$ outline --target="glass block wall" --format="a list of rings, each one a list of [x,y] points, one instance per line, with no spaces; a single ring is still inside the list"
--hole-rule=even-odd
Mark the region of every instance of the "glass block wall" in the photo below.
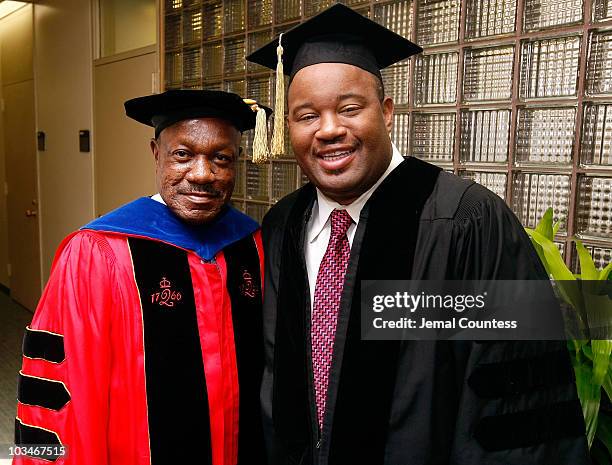
[[[555,241],[569,265],[577,266],[570,240],[575,236],[582,238],[600,267],[612,258],[612,0],[350,0],[343,3],[424,47],[424,53],[383,70],[386,91],[397,104],[392,138],[401,152],[427,160],[459,175],[481,183],[503,198],[526,226],[533,226],[547,208],[553,206],[555,219],[562,223]],[[331,4],[331,0],[163,0],[163,64],[165,88],[200,88],[229,90],[270,105],[274,97],[274,80],[270,70],[244,62],[244,55]],[[271,204],[308,181],[294,161],[288,142],[285,158],[262,166],[251,164],[245,156],[239,163],[234,205],[260,221]],[[251,139],[244,138],[245,152],[250,153]]]

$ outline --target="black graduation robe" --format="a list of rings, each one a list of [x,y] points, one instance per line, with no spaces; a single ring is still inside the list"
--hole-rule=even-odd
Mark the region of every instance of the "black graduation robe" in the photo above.
[[[310,183],[278,202],[263,220],[265,260],[264,326],[266,361],[261,393],[264,427],[271,464],[371,465],[496,464],[589,464],[582,415],[565,342],[362,341],[360,334],[360,280],[366,279],[548,279],[546,274],[520,223],[501,199],[483,187],[414,158],[407,158],[381,184],[363,208],[352,246],[339,315],[323,431],[317,426],[310,355],[310,297],[303,249],[306,225],[316,198],[316,189]]]

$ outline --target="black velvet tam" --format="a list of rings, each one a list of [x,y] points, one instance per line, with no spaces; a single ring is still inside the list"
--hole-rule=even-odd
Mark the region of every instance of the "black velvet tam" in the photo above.
[[[170,90],[163,93],[136,98],[126,101],[124,105],[127,116],[141,123],[155,128],[156,138],[162,130],[178,122],[186,119],[203,118],[209,117],[227,120],[241,132],[255,128],[256,112],[236,94],[220,91],[179,89],[181,90]],[[272,113],[271,109],[260,105],[265,110],[267,117]]]

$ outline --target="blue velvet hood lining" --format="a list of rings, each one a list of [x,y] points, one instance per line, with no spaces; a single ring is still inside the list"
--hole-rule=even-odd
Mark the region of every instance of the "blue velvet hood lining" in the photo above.
[[[227,246],[243,238],[257,230],[260,225],[252,219],[229,205],[212,223],[196,226],[185,223],[175,216],[167,206],[148,197],[142,197],[102,216],[83,226],[80,230],[90,230],[103,232],[116,233],[159,240],[192,251],[204,260],[212,260],[217,253]]]

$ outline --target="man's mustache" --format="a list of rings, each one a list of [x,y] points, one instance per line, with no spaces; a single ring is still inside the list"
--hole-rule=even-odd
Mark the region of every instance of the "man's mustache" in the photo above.
[[[215,196],[220,196],[221,192],[213,187],[212,184],[190,184],[181,192],[186,195],[192,194],[203,193],[209,194]]]

